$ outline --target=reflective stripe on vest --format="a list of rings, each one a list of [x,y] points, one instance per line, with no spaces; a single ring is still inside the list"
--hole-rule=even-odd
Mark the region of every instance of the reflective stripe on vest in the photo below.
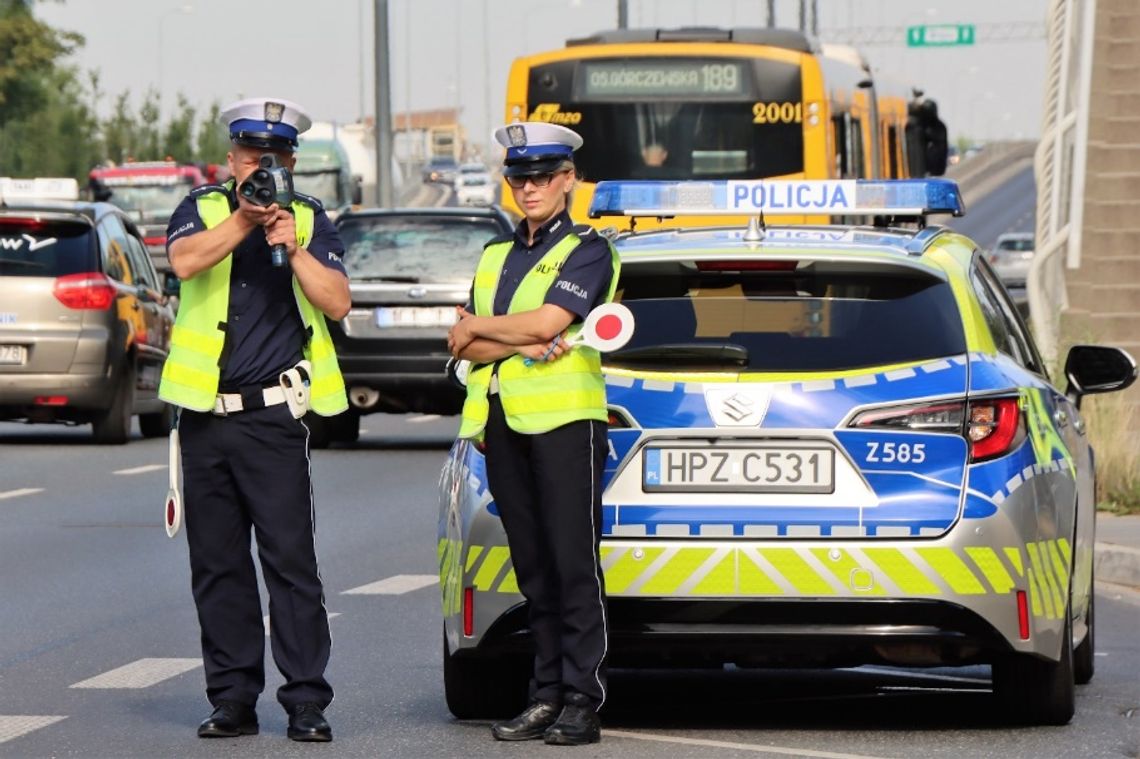
[[[213,410],[220,379],[220,359],[225,341],[224,327],[228,314],[232,254],[228,254],[214,266],[182,282],[179,309],[171,337],[171,349],[163,370],[158,396],[166,402],[197,411]],[[305,330],[309,337],[303,350],[304,357],[312,363],[311,392],[311,409],[321,415],[330,417],[348,408],[344,382],[337,363],[335,351],[323,314],[312,305],[304,295],[297,280],[292,277],[293,290]],[[197,210],[207,229],[214,228],[230,216],[229,198],[223,193],[211,192],[197,198]],[[311,239],[315,215],[311,207],[297,200],[292,206],[296,221],[297,245],[303,248]]]
[[[608,417],[600,354],[594,349],[579,345],[552,362],[539,362],[527,367],[523,356],[516,354],[502,361],[498,370],[500,399],[508,425],[517,432],[531,434],[546,432],[571,422],[586,419],[606,421]],[[525,276],[511,300],[507,313],[518,313],[537,309],[543,305],[547,291],[554,284],[564,262],[581,241],[576,234],[570,233],[549,250]],[[473,369],[467,376],[467,390],[459,436],[465,438],[481,438],[489,412],[488,389],[494,364],[485,364]],[[476,316],[493,316],[493,305],[500,272],[513,243],[507,241],[488,246],[481,259],[474,278],[473,303]],[[620,264],[617,253],[610,245],[613,270],[606,301],[610,303],[616,290]],[[568,337],[578,334],[582,325],[576,324],[569,329]]]

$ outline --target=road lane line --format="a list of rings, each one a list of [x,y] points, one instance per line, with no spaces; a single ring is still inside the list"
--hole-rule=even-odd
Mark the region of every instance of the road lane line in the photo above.
[[[397,575],[392,577],[344,591],[341,594],[374,594],[397,595],[413,591],[438,583],[438,575]]]
[[[441,417],[437,414],[427,414],[425,415],[421,415],[408,418],[407,423],[416,424],[437,420]]]
[[[263,625],[265,632],[266,637],[270,637],[270,619],[269,615],[263,615]],[[341,613],[337,612],[328,612],[328,619],[330,620],[341,615]]]
[[[0,715],[0,744],[68,718],[66,716],[8,715]]]
[[[43,492],[43,488],[25,488],[0,492],[0,500],[18,497]]]
[[[801,748],[789,748],[733,742],[648,734],[607,728],[603,731],[607,737],[616,737],[647,741],[714,748],[722,748],[797,757],[811,757],[815,759],[883,759],[866,755],[820,751]]]
[[[201,658],[144,658],[74,684],[69,688],[96,689],[127,689],[148,687],[196,668],[203,665]]]
[[[114,471],[113,474],[120,475],[132,475],[168,469],[167,465],[161,464],[152,464]]]

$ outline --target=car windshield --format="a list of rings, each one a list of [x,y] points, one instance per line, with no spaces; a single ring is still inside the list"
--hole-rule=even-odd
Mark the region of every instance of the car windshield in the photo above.
[[[189,188],[188,183],[172,183],[159,185],[115,185],[110,188],[112,193],[108,200],[139,220],[167,219],[172,215],[174,210],[186,195]]]
[[[491,184],[490,176],[482,175],[468,175],[463,178],[462,182],[463,186],[485,186]]]
[[[691,263],[627,265],[623,269],[618,298],[633,312],[636,327],[632,339],[623,349],[605,356],[608,365],[667,370],[680,364],[690,369],[784,372],[835,371],[925,360],[964,353],[965,340],[953,293],[947,283],[921,275],[875,272],[850,273],[816,263],[793,272],[757,271],[700,271]]]
[[[502,232],[500,226],[491,218],[464,217],[392,216],[345,218],[337,227],[345,245],[344,264],[350,279],[380,281],[386,279],[405,282],[470,282],[485,243]]]
[[[1034,250],[1034,240],[1031,238],[1015,238],[1011,239],[1004,239],[999,241],[997,247],[999,250],[1018,251],[1024,252]]]
[[[96,250],[91,240],[92,228],[85,223],[62,221],[43,221],[31,218],[0,217],[0,276],[33,277],[55,277],[81,272],[97,270]]]
[[[343,204],[339,197],[338,174],[334,172],[321,172],[319,173],[295,173],[293,177],[294,189],[298,192],[317,198],[326,209],[334,209]]]

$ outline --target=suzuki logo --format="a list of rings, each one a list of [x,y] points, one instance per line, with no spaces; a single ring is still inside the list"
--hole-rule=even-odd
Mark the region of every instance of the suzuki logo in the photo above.
[[[754,400],[738,394],[734,394],[722,402],[722,409],[725,414],[735,421],[739,422],[744,420],[753,413]]]
[[[771,398],[771,387],[755,384],[727,384],[718,386],[712,385],[705,387],[704,392],[707,410],[715,425],[719,427],[757,427],[762,423],[767,413]]]
[[[413,287],[408,290],[407,294],[410,298],[415,299],[420,299],[424,298],[427,294],[427,289],[423,287]]]

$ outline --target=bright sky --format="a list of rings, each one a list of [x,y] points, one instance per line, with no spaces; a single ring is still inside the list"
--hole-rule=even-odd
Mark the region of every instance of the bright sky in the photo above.
[[[88,43],[73,61],[83,70],[98,69],[105,94],[102,109],[109,110],[113,96],[129,88],[136,108],[146,88],[162,89],[168,114],[178,91],[203,110],[212,102],[258,95],[277,95],[303,104],[317,120],[347,122],[375,113],[372,0],[37,0],[34,13],[54,27],[82,32]],[[459,106],[470,140],[483,142],[504,117],[505,82],[511,61],[519,55],[561,47],[565,40],[616,26],[617,0],[389,0],[393,111]],[[904,43],[861,47],[874,69],[922,86],[935,101],[953,139],[963,133],[977,139],[1034,137],[1039,133],[1045,62],[1044,39],[988,43],[981,28],[978,44],[966,48],[907,48]],[[821,39],[835,39],[828,32],[860,27],[899,27],[941,23],[1003,24],[1022,21],[1043,28],[1046,0],[819,0]],[[767,0],[628,0],[630,27],[725,26],[764,26]],[[798,27],[798,0],[776,0],[778,26]]]

